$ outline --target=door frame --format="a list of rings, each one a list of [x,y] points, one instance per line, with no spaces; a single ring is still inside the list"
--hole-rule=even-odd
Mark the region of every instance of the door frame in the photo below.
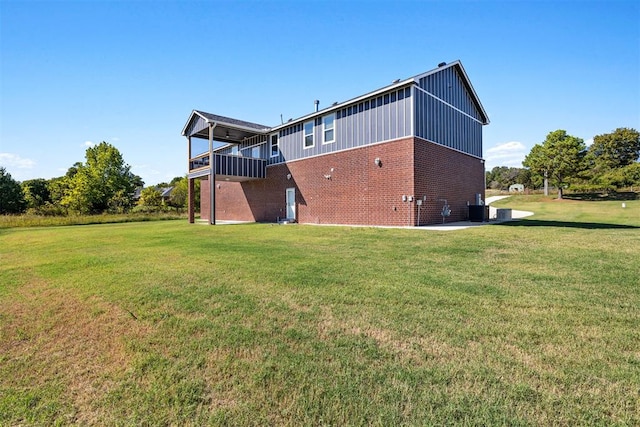
[[[297,212],[296,211],[296,206],[295,199],[296,195],[295,188],[286,188],[285,196],[286,214],[287,219],[295,220]],[[292,193],[293,197],[293,203],[290,207],[289,203],[289,194]],[[289,215],[289,209],[291,208],[293,215],[291,218]]]

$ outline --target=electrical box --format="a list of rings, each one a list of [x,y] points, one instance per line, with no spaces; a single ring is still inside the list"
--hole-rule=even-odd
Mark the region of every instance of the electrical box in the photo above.
[[[413,202],[413,198],[414,200],[413,196],[409,196],[408,200],[410,201],[408,202]]]
[[[416,202],[418,206],[421,206],[423,201],[420,199],[419,198]]]

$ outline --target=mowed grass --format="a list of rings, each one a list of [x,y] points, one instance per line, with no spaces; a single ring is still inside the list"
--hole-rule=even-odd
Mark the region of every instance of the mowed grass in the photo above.
[[[640,418],[640,201],[618,202],[559,202],[539,197],[513,197],[500,205],[538,212],[524,221],[445,232],[418,230],[255,224],[208,227],[179,221],[0,230],[0,425],[98,424],[125,425],[639,425]]]

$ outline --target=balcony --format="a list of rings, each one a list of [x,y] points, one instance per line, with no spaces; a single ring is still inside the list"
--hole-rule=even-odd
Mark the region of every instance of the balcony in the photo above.
[[[256,179],[262,179],[266,178],[266,159],[226,154],[220,154],[214,153],[214,173],[217,179],[228,181],[241,182]],[[189,178],[195,178],[205,176],[210,173],[210,160],[209,153],[205,153],[189,160]]]

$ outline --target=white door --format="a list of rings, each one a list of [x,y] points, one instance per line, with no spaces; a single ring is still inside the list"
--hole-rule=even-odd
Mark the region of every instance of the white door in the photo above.
[[[287,219],[295,219],[296,217],[295,206],[295,188],[287,188],[286,191],[286,209]]]

